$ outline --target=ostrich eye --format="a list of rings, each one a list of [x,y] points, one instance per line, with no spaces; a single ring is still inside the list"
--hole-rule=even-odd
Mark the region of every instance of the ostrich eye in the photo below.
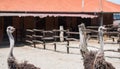
[[[10,28],[7,29],[10,30]]]
[[[102,28],[99,29],[102,30]]]

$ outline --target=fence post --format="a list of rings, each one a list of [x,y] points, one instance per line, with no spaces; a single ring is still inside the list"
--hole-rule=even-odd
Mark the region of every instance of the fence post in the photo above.
[[[118,28],[118,41],[117,41],[119,45],[118,52],[120,52],[120,28]]]
[[[63,26],[60,26],[60,41],[63,42],[64,40],[64,34],[63,30],[64,30]]]

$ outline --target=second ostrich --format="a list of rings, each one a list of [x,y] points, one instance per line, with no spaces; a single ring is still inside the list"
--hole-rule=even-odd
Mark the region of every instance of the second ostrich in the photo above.
[[[104,27],[102,26],[100,26],[98,30],[100,43],[100,47],[101,47],[95,57],[94,64],[93,65],[93,69],[115,69],[112,65],[112,64],[106,61],[105,62],[104,54],[103,45],[104,47],[103,37],[103,33]]]
[[[14,36],[13,38],[12,34],[15,30],[15,28],[11,26],[8,26],[6,32],[7,30],[8,38],[9,36],[10,45],[10,49],[9,56],[7,60],[8,64],[8,69],[41,69],[37,67],[36,67],[32,64],[27,63],[27,61],[26,61],[22,63],[18,63],[13,54],[14,42]]]
[[[81,53],[83,58],[84,68],[85,69],[115,69],[112,65],[112,64],[105,61],[103,47],[104,46],[103,39],[103,31],[104,27],[102,26],[100,26],[98,30],[100,42],[101,47],[99,51],[98,52],[94,51],[89,51],[87,48],[87,44],[86,35],[84,31],[85,31],[85,28],[83,24],[82,24],[80,25],[79,26],[80,37],[81,47]]]

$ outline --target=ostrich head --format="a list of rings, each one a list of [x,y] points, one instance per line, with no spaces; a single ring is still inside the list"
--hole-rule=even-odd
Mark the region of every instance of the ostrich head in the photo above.
[[[6,31],[12,34],[15,30],[16,29],[12,26],[8,26]]]
[[[9,57],[12,57],[13,56],[13,52],[14,42],[14,36],[13,38],[12,34],[15,30],[15,28],[11,26],[8,26],[6,31],[8,35],[10,44],[10,50]]]
[[[78,26],[79,28],[80,40],[81,44],[84,44],[85,42],[84,43],[85,35],[84,36],[85,32],[83,30],[85,29],[85,25],[83,23]]]
[[[105,25],[104,26],[100,26],[98,29],[98,32],[106,30]]]

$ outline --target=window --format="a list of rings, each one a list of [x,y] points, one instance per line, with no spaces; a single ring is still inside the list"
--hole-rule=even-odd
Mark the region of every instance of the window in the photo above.
[[[120,13],[117,13],[113,14],[114,21],[115,20],[120,20]]]

